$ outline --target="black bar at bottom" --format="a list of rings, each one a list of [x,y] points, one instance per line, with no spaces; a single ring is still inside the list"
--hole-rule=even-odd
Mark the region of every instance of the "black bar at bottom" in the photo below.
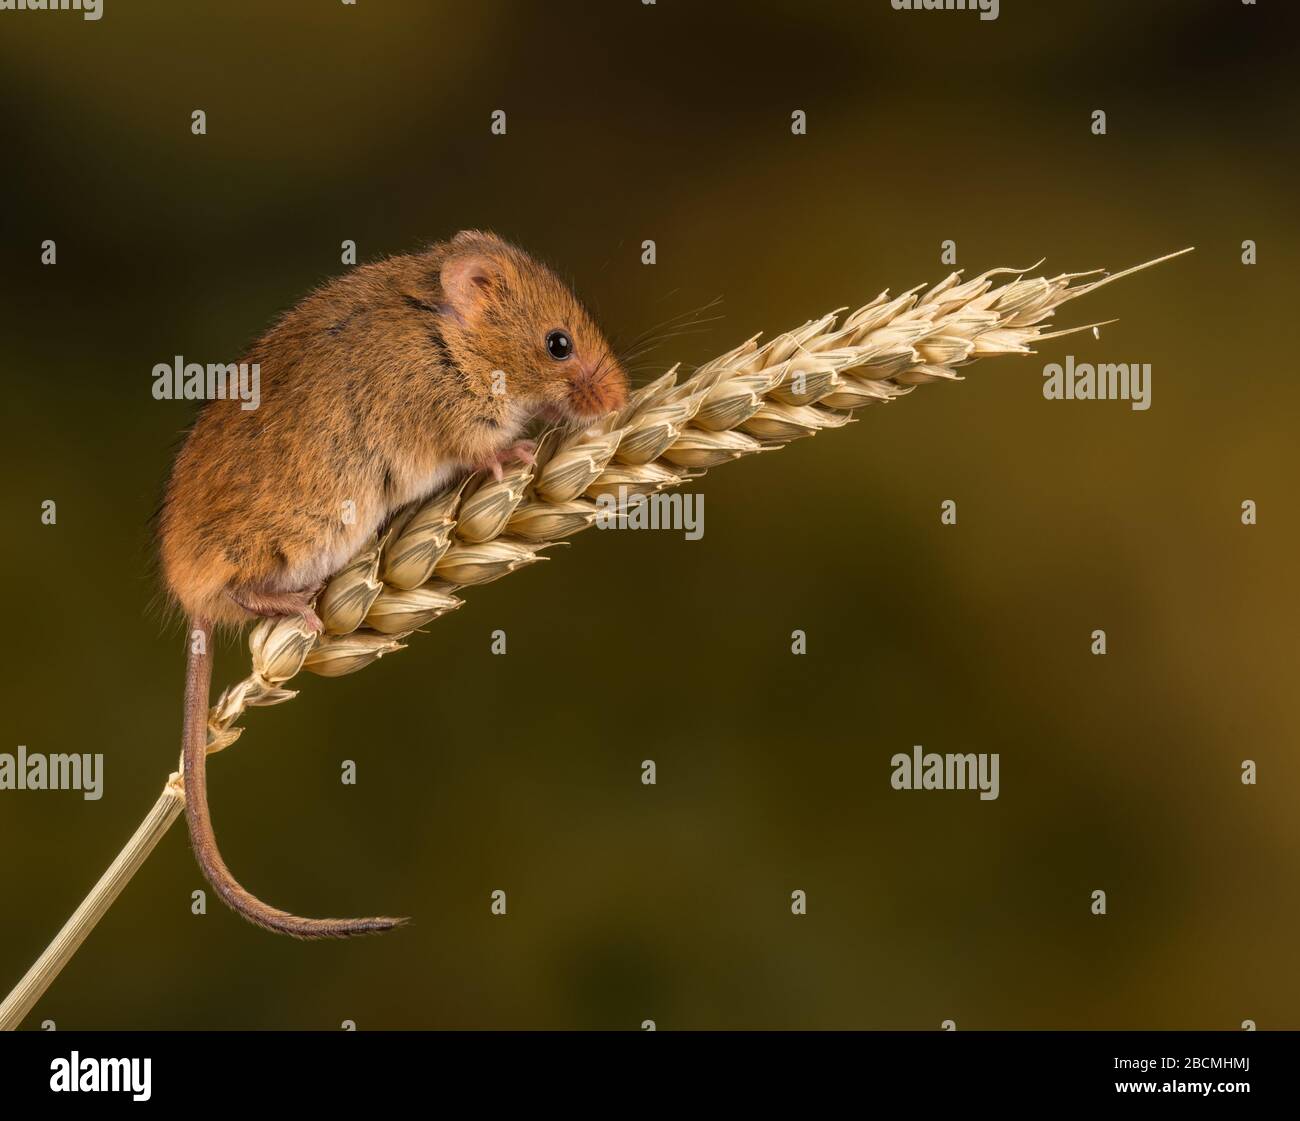
[[[436,1102],[449,1092],[481,1096],[491,1109],[514,1097],[533,1105],[646,1106],[661,1097],[676,1110],[689,1100],[692,1108],[716,1096],[734,1104],[757,1092],[769,1107],[785,1099],[825,1104],[830,1093],[865,1106],[899,1100],[927,1108],[946,1103],[1096,1104],[1122,1101],[1284,1103],[1293,1102],[1298,1036],[1289,1032],[1194,1032],[658,1033],[676,1038],[618,1042],[619,1033],[403,1033],[338,1031],[325,1033],[13,1033],[0,1040],[0,1103],[11,1117],[13,1106],[55,1104],[58,1098],[90,1104],[137,1100],[211,1108],[283,1105],[334,1112],[350,1107],[377,1112],[408,1096]]]

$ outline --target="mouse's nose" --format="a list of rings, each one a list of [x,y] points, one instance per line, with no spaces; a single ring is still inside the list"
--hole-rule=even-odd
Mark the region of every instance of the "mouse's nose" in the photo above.
[[[596,361],[581,363],[572,380],[570,398],[574,411],[585,418],[594,418],[619,408],[627,401],[628,379],[620,364],[609,354]]]
[[[626,403],[628,395],[628,378],[618,361],[611,358],[606,368],[595,375],[600,392],[603,397],[603,411],[610,411],[621,408]]]

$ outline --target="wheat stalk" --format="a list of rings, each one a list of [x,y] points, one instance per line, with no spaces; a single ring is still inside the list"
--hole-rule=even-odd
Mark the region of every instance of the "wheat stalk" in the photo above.
[[[184,793],[179,774],[172,774],[155,804],[127,843],[46,949],[0,1005],[0,1030],[12,1030],[19,1024],[87,937],[184,808]]]
[[[840,320],[838,310],[759,345],[756,335],[678,383],[676,367],[633,394],[624,408],[582,432],[551,431],[542,439],[535,464],[514,468],[499,479],[477,474],[399,515],[330,581],[314,605],[326,629],[317,636],[295,618],[262,621],[250,631],[251,674],[221,694],[209,713],[209,752],[221,751],[240,738],[240,719],[249,707],[281,704],[297,695],[283,686],[304,669],[326,677],[351,673],[398,649],[413,631],[463,604],[456,591],[492,581],[542,559],[541,550],[597,521],[597,499],[648,494],[681,484],[720,464],[849,423],[858,408],[890,402],[926,382],[960,380],[955,370],[985,356],[1034,353],[1030,344],[1105,324],[1048,332],[1044,326],[1061,305],[1110,282],[1191,251],[1187,249],[1111,275],[1092,271],[1026,280],[1027,269],[995,269],[965,282],[957,272],[926,292],[920,286],[893,298],[886,292]],[[184,792],[177,769],[153,810],[55,940],[0,1007],[0,1029],[13,1029],[33,1006],[178,814]],[[1015,277],[995,287],[994,276]]]

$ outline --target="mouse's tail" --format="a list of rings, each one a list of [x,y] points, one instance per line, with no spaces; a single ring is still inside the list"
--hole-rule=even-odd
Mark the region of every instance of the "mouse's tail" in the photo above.
[[[206,791],[207,726],[212,665],[212,624],[196,616],[191,619],[184,703],[183,760],[186,814],[193,851],[202,871],[214,890],[231,908],[258,927],[302,939],[342,938],[388,930],[407,921],[400,918],[377,917],[354,919],[307,919],[273,908],[252,895],[237,882],[224,863],[217,846],[209,814]]]

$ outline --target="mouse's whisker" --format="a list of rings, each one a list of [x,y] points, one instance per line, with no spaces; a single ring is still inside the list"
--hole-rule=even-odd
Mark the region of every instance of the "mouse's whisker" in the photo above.
[[[653,325],[649,326],[628,342],[628,347],[634,347],[657,332],[677,326],[685,325],[689,322],[694,323],[713,321],[695,318],[717,306],[722,300],[722,296],[718,296],[699,307],[687,310]]]
[[[670,337],[683,330],[689,330],[720,321],[726,317],[720,316],[699,316],[694,318],[682,320],[676,323],[660,325],[651,331],[643,332],[635,338],[624,344],[624,348],[634,348],[655,340]]]
[[[671,340],[707,333],[705,328],[692,326],[669,332],[664,333],[637,346],[621,352],[620,359],[625,364],[636,360],[662,346]]]

